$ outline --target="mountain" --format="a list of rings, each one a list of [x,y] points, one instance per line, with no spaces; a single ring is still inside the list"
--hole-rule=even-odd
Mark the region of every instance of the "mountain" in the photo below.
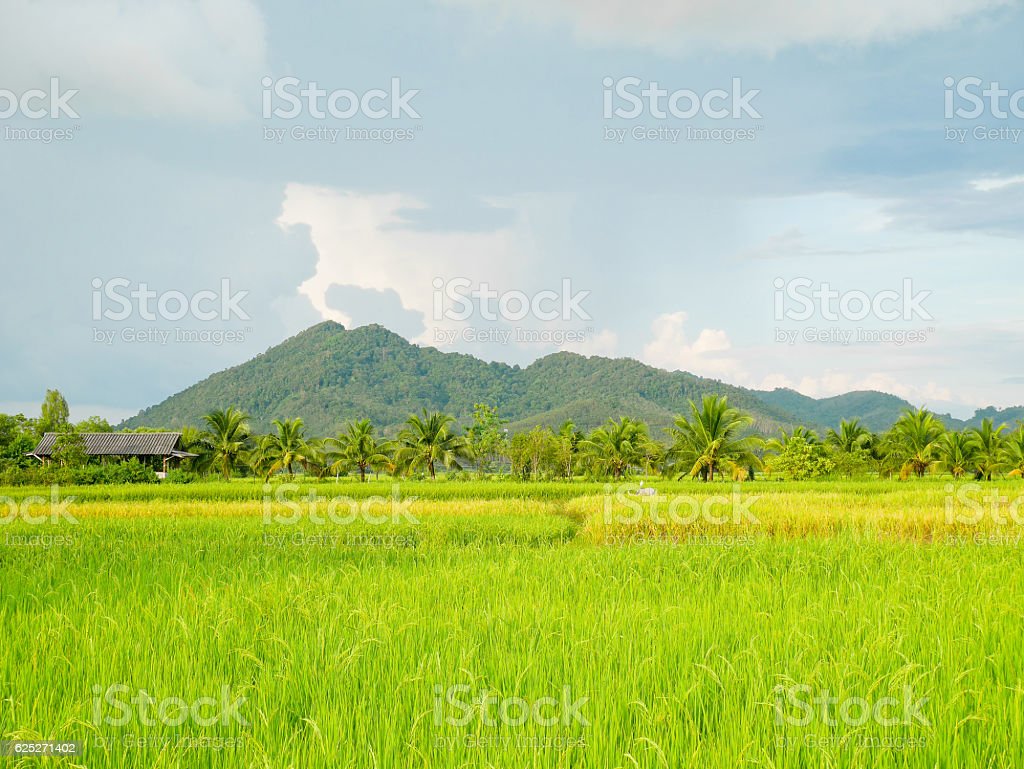
[[[871,431],[878,432],[888,429],[906,408],[914,408],[909,402],[894,395],[873,391],[856,391],[828,398],[815,399],[792,390],[780,388],[772,391],[753,391],[761,400],[791,414],[799,416],[802,424],[836,427],[842,419],[859,418]]]
[[[646,420],[656,436],[672,423],[673,416],[687,411],[688,401],[713,392],[728,396],[730,403],[754,415],[758,431],[770,433],[799,424],[822,430],[844,418],[860,418],[873,430],[885,430],[910,403],[894,396],[876,392],[855,392],[818,401],[790,390],[754,391],[683,372],[666,372],[630,359],[612,359],[561,352],[548,355],[523,368],[415,345],[376,324],[349,330],[334,322],[322,322],[240,365],[215,374],[126,421],[122,427],[163,427],[201,426],[201,415],[233,404],[249,413],[254,430],[267,431],[273,419],[302,417],[310,435],[331,435],[350,419],[369,418],[387,434],[394,434],[409,414],[425,408],[449,412],[468,425],[475,403],[495,404],[513,432],[539,424],[558,425],[568,419],[587,430],[621,414]]]

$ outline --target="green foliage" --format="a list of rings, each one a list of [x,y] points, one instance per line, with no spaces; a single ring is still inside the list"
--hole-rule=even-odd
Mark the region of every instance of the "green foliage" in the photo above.
[[[65,431],[70,427],[68,403],[58,390],[47,390],[44,400],[41,406],[41,415],[37,426],[40,435],[47,432],[60,432]]]
[[[753,424],[753,418],[730,406],[726,396],[707,395],[702,399],[700,408],[692,400],[689,404],[690,418],[681,415],[676,418],[674,427],[669,432],[673,442],[666,454],[668,472],[676,476],[700,477],[705,480],[714,480],[717,473],[727,470],[734,474],[744,467],[756,465],[758,460],[754,453],[758,444],[756,439],[746,433]]]
[[[266,435],[259,439],[256,449],[251,458],[253,469],[267,478],[276,473],[283,472],[290,478],[294,475],[295,467],[316,460],[317,447],[306,440],[303,420],[299,418],[273,421],[276,428],[276,433]]]
[[[626,476],[633,468],[647,467],[651,456],[656,450],[652,445],[646,424],[629,417],[621,417],[618,421],[610,419],[605,426],[594,430],[580,445],[587,459],[589,468],[600,477],[610,476],[616,480]]]
[[[190,435],[189,448],[195,450],[190,453],[200,453],[197,465],[204,470],[216,469],[225,479],[230,478],[235,468],[245,457],[250,444],[251,435],[247,415],[242,411],[234,407],[230,407],[225,410],[215,410],[202,417],[208,429],[198,437]]]
[[[955,478],[959,478],[972,470],[975,464],[977,453],[975,444],[970,435],[965,431],[948,431],[939,438],[936,449],[939,462],[942,468]]]
[[[361,481],[365,482],[368,471],[386,468],[389,462],[388,450],[390,446],[385,442],[378,442],[374,434],[375,429],[370,420],[364,419],[349,424],[344,432],[334,438],[326,440],[326,457],[329,463],[329,468],[333,473],[346,472],[353,469],[358,470]]]
[[[975,470],[979,478],[990,480],[1002,469],[1005,457],[1003,432],[1007,427],[1003,425],[995,427],[992,418],[985,418],[980,427],[970,430],[970,440],[972,444]]]
[[[453,433],[454,416],[438,412],[428,412],[425,408],[420,416],[413,414],[406,419],[406,428],[399,434],[395,456],[396,467],[404,472],[414,473],[424,468],[428,469],[431,479],[436,476],[436,465],[440,463],[447,468],[461,468],[460,461],[472,459],[472,449],[466,437]]]
[[[77,468],[86,465],[89,460],[84,438],[65,424],[65,429],[57,435],[51,455],[54,462],[63,467]]]
[[[498,463],[506,454],[509,449],[506,425],[508,420],[501,418],[497,407],[478,402],[473,409],[473,423],[467,431],[467,438],[477,466],[478,472],[482,474],[493,472]]]
[[[80,433],[106,433],[113,432],[113,428],[106,419],[98,416],[91,416],[75,425],[74,430]]]
[[[943,426],[933,413],[925,409],[907,409],[893,427],[886,438],[887,450],[901,465],[901,475],[905,477],[911,474],[922,478],[935,464],[939,440],[945,430]]]
[[[836,464],[823,444],[809,441],[806,435],[795,435],[788,438],[779,452],[766,461],[766,467],[774,474],[776,473],[793,480],[803,480],[828,476],[836,469]]]
[[[537,426],[528,432],[521,432],[514,435],[508,449],[512,475],[523,480],[539,479],[552,472],[557,466],[558,441],[549,428]]]

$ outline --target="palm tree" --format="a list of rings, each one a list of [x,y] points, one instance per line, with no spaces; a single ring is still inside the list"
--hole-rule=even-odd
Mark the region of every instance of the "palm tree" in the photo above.
[[[716,471],[731,470],[738,466],[754,466],[758,461],[754,453],[758,440],[744,434],[753,424],[753,418],[728,405],[727,397],[706,394],[702,399],[700,409],[692,400],[689,404],[690,418],[680,415],[675,420],[675,427],[668,430],[674,441],[667,454],[670,468],[674,471],[694,477],[699,475],[706,480],[714,480]]]
[[[1000,470],[1004,457],[1003,446],[1004,440],[1001,434],[1006,428],[1005,423],[995,428],[992,418],[984,418],[980,428],[972,428],[971,437],[975,451],[975,460],[977,472],[980,477],[987,480],[992,480],[993,474]]]
[[[1024,477],[1024,423],[1015,431],[1005,438],[1003,453],[1003,462],[1005,467],[1008,468],[1010,477]]]
[[[336,459],[329,467],[333,472],[346,471],[353,467],[359,470],[361,481],[365,482],[367,470],[378,467],[387,462],[386,444],[378,442],[374,435],[374,427],[369,419],[363,419],[349,424],[344,431],[336,437],[327,440],[329,458]]]
[[[893,426],[887,438],[890,449],[902,464],[901,472],[904,476],[912,473],[921,478],[934,464],[938,440],[945,431],[943,426],[933,413],[923,408],[915,410],[908,407]]]
[[[838,431],[831,429],[827,431],[825,443],[832,451],[837,471],[845,472],[851,478],[855,472],[868,466],[874,446],[874,437],[868,428],[863,425],[857,418],[850,421],[841,420]]]
[[[207,448],[202,458],[204,467],[217,467],[226,480],[230,478],[236,463],[243,459],[250,442],[250,432],[247,415],[234,407],[230,407],[226,410],[216,410],[202,417],[208,428],[203,434],[203,442]]]
[[[973,466],[976,458],[976,452],[974,443],[969,435],[965,432],[949,431],[942,435],[937,442],[936,450],[939,462],[943,468],[952,474],[954,478],[960,478]]]
[[[850,421],[841,420],[839,430],[829,429],[827,433],[825,442],[836,449],[844,453],[854,453],[860,450],[865,450],[870,446],[872,439],[872,434],[866,427],[862,425],[859,419],[854,419]]]
[[[286,471],[290,479],[294,474],[294,464],[305,464],[315,457],[315,449],[305,440],[303,422],[300,417],[290,420],[274,420],[273,424],[277,429],[277,433],[264,436],[260,442],[257,453],[257,462],[268,478],[276,472]]]
[[[400,432],[395,457],[397,465],[413,471],[420,467],[427,467],[432,479],[436,477],[435,468],[436,463],[440,463],[447,468],[460,467],[458,459],[472,459],[472,452],[468,441],[464,436],[454,435],[450,427],[455,421],[454,417],[438,412],[429,413],[423,408],[422,416],[412,415],[406,420],[406,427]]]
[[[611,418],[605,426],[596,429],[585,439],[579,443],[579,447],[590,459],[593,466],[600,474],[609,475],[617,479],[626,474],[630,468],[643,463],[647,445],[650,441],[646,426],[643,422],[622,416],[618,422]]]
[[[803,426],[796,426],[789,433],[784,429],[780,429],[778,438],[774,438],[767,440],[764,444],[765,453],[781,456],[792,441],[796,439],[802,440],[805,445],[812,446],[819,446],[821,442],[816,432]]]

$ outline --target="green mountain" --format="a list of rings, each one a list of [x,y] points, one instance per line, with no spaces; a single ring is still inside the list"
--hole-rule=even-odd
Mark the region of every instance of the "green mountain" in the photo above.
[[[905,409],[913,407],[908,401],[890,394],[873,391],[856,391],[828,398],[815,399],[792,390],[782,388],[771,391],[755,391],[756,395],[763,401],[791,414],[799,416],[802,424],[835,427],[843,419],[859,418],[871,431],[879,432],[888,429]]]
[[[549,355],[524,368],[418,346],[376,324],[349,330],[332,321],[314,326],[245,363],[213,375],[126,421],[122,427],[147,426],[169,428],[201,425],[202,414],[234,404],[249,413],[254,430],[267,431],[273,419],[302,417],[311,435],[331,435],[352,419],[368,417],[386,433],[394,434],[408,415],[425,407],[454,414],[464,426],[470,422],[474,403],[497,405],[513,432],[539,424],[556,426],[568,419],[589,430],[613,416],[628,415],[647,421],[655,435],[670,425],[675,414],[686,412],[688,401],[713,392],[729,396],[730,402],[755,416],[757,430],[768,434],[800,423],[821,430],[846,418],[859,417],[873,430],[885,430],[910,403],[894,396],[875,392],[857,392],[818,401],[790,390],[753,391],[683,372],[666,372],[630,359],[591,358],[564,352]]]

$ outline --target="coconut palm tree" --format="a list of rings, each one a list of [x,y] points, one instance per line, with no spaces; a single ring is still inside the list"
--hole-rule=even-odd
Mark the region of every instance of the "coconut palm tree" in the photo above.
[[[305,465],[315,457],[315,448],[310,446],[305,438],[302,418],[296,418],[291,420],[274,420],[273,425],[277,428],[277,433],[264,436],[261,440],[257,452],[257,463],[268,479],[274,473],[284,471],[288,474],[289,478],[293,477],[295,464]]]
[[[954,478],[960,478],[973,467],[976,459],[976,451],[974,443],[970,435],[965,432],[948,431],[939,438],[936,447],[936,451],[939,463],[944,469],[952,474]]]
[[[596,429],[586,438],[579,443],[579,448],[588,458],[592,467],[601,475],[609,475],[616,479],[623,477],[631,467],[642,465],[650,442],[647,427],[643,422],[623,416],[617,422],[611,418],[606,425]]]
[[[911,473],[921,478],[935,463],[935,457],[938,441],[945,431],[943,426],[933,413],[925,409],[913,409],[907,408],[893,426],[887,438],[888,447],[901,464],[901,475],[906,476]]]
[[[411,415],[406,421],[406,426],[399,434],[395,456],[397,465],[411,471],[425,466],[429,471],[431,478],[436,478],[435,465],[440,463],[447,468],[460,467],[459,459],[472,459],[472,453],[468,440],[464,437],[453,433],[452,426],[455,421],[454,417],[438,412],[429,413],[425,408],[421,416]]]
[[[1004,466],[1009,472],[1009,477],[1024,477],[1024,423],[1018,429],[1006,437],[1003,449],[1003,460]]]
[[[244,458],[250,443],[250,432],[247,415],[242,411],[232,406],[225,410],[216,410],[202,417],[208,428],[202,435],[202,441],[206,448],[201,457],[201,466],[205,468],[217,468],[226,480],[230,478],[236,464]]]
[[[857,418],[850,421],[841,420],[838,431],[834,429],[829,429],[824,443],[831,449],[837,470],[844,472],[851,477],[858,471],[868,467],[874,445],[874,436]]]
[[[784,429],[780,429],[778,438],[773,438],[765,441],[763,448],[766,454],[773,454],[779,456],[783,454],[790,443],[796,439],[802,440],[805,445],[812,446],[820,446],[821,442],[816,432],[803,426],[796,426],[789,433]]]
[[[728,405],[727,397],[712,395],[705,395],[699,408],[692,400],[689,404],[690,417],[678,416],[675,420],[675,427],[668,430],[674,441],[666,454],[669,470],[680,475],[699,476],[710,481],[714,480],[715,473],[737,467],[747,467],[759,464],[754,452],[760,441],[746,433],[753,424],[753,418]]]
[[[354,468],[358,469],[361,481],[365,482],[367,470],[379,467],[387,462],[387,443],[378,442],[374,434],[375,429],[369,419],[363,419],[348,424],[344,431],[337,436],[326,441],[328,458],[335,460],[330,466],[331,471],[336,473]]]
[[[984,418],[980,427],[971,429],[971,439],[974,445],[976,470],[980,478],[990,480],[1002,467],[1004,456],[1002,432],[1006,429],[1005,423],[996,428],[991,418]]]
[[[850,421],[841,420],[839,430],[829,429],[826,436],[825,442],[837,450],[846,453],[853,453],[860,450],[868,449],[872,441],[872,434],[857,418]]]

